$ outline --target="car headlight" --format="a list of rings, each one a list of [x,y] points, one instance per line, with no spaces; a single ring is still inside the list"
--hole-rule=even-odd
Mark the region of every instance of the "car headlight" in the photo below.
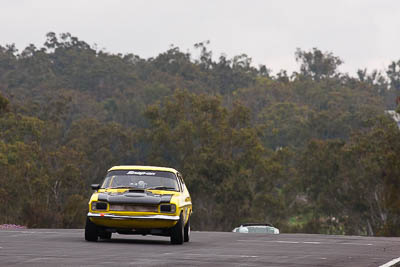
[[[176,205],[174,204],[164,204],[160,205],[160,212],[173,213],[177,212],[176,211]]]
[[[98,210],[107,210],[107,203],[103,202],[98,202],[94,201],[93,203],[92,201],[91,208],[93,211]]]

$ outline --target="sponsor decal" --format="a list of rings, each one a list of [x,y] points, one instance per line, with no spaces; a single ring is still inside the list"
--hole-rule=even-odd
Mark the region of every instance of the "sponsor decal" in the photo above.
[[[139,176],[144,175],[153,176],[157,174],[153,172],[137,171],[129,171],[128,170],[127,175],[141,175]]]

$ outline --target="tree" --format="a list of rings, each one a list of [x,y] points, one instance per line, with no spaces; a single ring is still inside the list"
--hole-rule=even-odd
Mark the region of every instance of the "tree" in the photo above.
[[[305,77],[309,77],[317,81],[326,78],[330,78],[338,75],[337,69],[343,62],[341,59],[335,56],[330,52],[323,52],[316,48],[313,48],[312,51],[307,52],[299,49],[298,48],[295,54],[296,58],[296,61],[301,63],[300,70],[300,74],[304,75]]]
[[[9,100],[4,97],[0,94],[0,115],[1,115],[6,112],[9,111]]]
[[[150,127],[145,133],[145,140],[150,146],[148,161],[175,167],[181,170],[187,177],[186,181],[191,191],[193,201],[198,208],[197,214],[193,215],[193,227],[199,229],[228,229],[239,223],[241,219],[251,216],[250,204],[252,200],[253,191],[260,178],[266,180],[272,178],[267,172],[268,168],[261,167],[266,164],[263,157],[265,152],[262,146],[256,130],[250,126],[250,115],[247,109],[239,104],[235,104],[232,110],[228,110],[222,106],[219,98],[202,95],[197,96],[186,91],[177,91],[173,96],[166,99],[161,103],[148,109],[146,115],[150,122]],[[226,203],[236,208],[236,213],[225,213]],[[270,193],[271,187],[266,191],[259,192],[260,195]]]

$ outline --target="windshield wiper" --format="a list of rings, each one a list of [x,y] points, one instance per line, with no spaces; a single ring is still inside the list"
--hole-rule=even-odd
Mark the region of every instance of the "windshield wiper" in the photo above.
[[[171,190],[176,191],[176,188],[172,187],[160,186],[156,186],[147,188],[145,189],[149,190]]]

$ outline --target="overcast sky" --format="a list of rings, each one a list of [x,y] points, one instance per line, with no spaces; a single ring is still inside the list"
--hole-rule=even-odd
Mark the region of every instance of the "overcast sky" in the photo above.
[[[251,57],[255,65],[264,64],[275,72],[284,69],[290,72],[298,69],[294,54],[297,47],[306,50],[316,47],[323,51],[328,51],[344,60],[341,70],[353,74],[360,68],[384,70],[391,61],[400,59],[400,1],[396,0],[291,0],[259,0],[196,0],[74,0],[2,0],[0,12],[0,45],[15,43],[18,49],[22,49],[31,43],[42,47],[46,33],[52,31],[58,33],[68,32],[92,45],[95,44],[111,53],[133,53],[143,58],[154,57],[165,51],[173,44],[177,46],[183,51],[194,52],[193,45],[198,42],[210,40],[209,47],[216,57],[223,53],[230,57],[244,53]]]

